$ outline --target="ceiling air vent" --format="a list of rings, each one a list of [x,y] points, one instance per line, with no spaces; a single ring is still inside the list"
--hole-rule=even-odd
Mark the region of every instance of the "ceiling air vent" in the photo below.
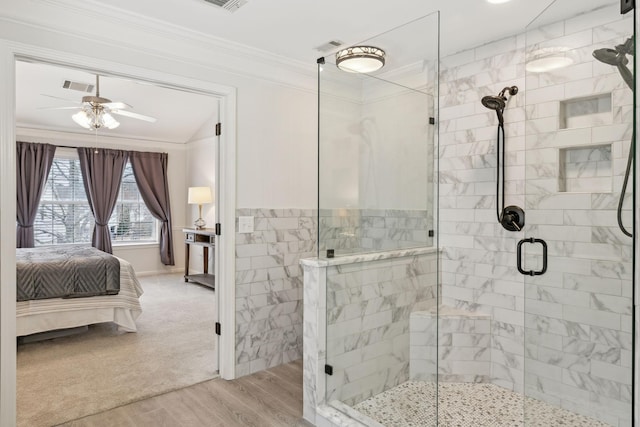
[[[204,0],[207,2],[227,10],[231,12],[235,11],[245,4],[246,4],[248,0]]]
[[[62,85],[63,88],[68,89],[89,93],[93,93],[94,87],[94,85],[92,84],[78,82],[74,82],[69,80],[65,80]]]
[[[319,46],[315,48],[317,50],[324,53],[332,50],[343,45],[344,43],[338,40],[332,40]]]

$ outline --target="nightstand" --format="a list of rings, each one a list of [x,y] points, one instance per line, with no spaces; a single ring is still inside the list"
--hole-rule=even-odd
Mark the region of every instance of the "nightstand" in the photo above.
[[[185,282],[193,282],[215,289],[215,278],[214,274],[209,274],[208,270],[209,258],[209,249],[215,250],[215,230],[213,229],[203,228],[205,229],[183,229],[185,236],[185,271],[184,278]],[[190,248],[192,246],[201,246],[203,249],[203,274],[189,274]]]

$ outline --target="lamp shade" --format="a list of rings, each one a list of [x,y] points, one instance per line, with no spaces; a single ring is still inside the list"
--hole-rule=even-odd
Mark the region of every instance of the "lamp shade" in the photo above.
[[[212,203],[213,199],[210,187],[189,187],[188,192],[188,204],[203,204]]]

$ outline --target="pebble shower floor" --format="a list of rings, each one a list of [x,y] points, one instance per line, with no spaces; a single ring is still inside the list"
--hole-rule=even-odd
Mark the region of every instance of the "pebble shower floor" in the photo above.
[[[606,427],[610,425],[548,404],[533,398],[523,399],[522,395],[492,384],[468,383],[444,383],[439,385],[439,420],[438,427],[511,427],[522,426],[549,427],[553,426],[572,427]],[[435,387],[433,383],[409,381],[355,405],[354,409],[388,427],[435,427]],[[527,417],[525,425],[523,412],[525,401]]]

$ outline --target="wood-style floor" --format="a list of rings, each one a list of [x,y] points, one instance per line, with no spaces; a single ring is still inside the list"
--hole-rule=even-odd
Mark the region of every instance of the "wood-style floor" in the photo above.
[[[299,427],[312,425],[302,419],[302,361],[300,360],[231,381],[216,379],[123,406],[60,425],[67,427],[102,427],[107,426],[130,427],[143,427],[147,426],[160,427],[234,427],[292,426]]]

